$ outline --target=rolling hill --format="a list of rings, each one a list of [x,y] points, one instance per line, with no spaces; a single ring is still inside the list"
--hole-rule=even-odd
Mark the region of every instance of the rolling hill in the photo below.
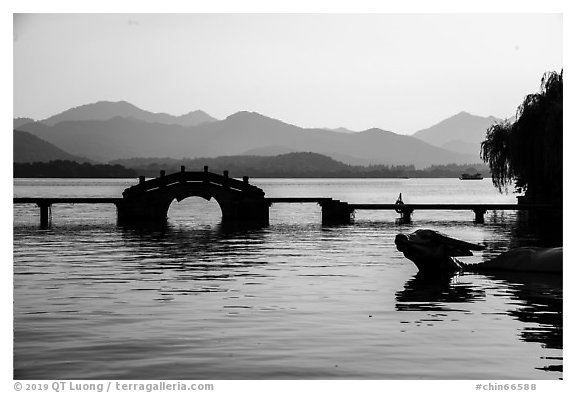
[[[17,130],[21,126],[26,124],[35,122],[35,120],[30,118],[14,118],[13,121],[13,129]]]
[[[90,161],[85,158],[72,155],[53,145],[29,133],[21,131],[15,130],[13,132],[13,163],[47,162],[57,160],[62,160],[75,161],[79,163],[87,162]]]

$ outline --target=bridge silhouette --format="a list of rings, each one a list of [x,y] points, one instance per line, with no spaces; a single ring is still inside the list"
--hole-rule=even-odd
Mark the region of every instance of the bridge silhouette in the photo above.
[[[221,208],[223,221],[268,221],[268,207],[263,190],[251,184],[246,176],[240,181],[229,177],[227,170],[221,175],[209,172],[206,166],[203,172],[186,172],[184,167],[180,167],[182,171],[168,175],[162,170],[159,177],[145,181],[144,175],[139,177],[139,184],[128,188],[124,191],[122,200],[117,203],[118,215],[118,221],[122,223],[142,221],[161,221],[166,220],[169,207],[175,199],[179,202],[188,197],[200,197],[210,201],[213,197]]]
[[[189,197],[200,197],[210,201],[213,197],[219,205],[222,212],[222,223],[230,222],[263,225],[268,225],[270,205],[277,203],[316,203],[322,207],[322,224],[346,224],[352,222],[353,213],[357,210],[393,210],[399,213],[401,222],[410,222],[413,211],[417,209],[428,210],[472,210],[475,215],[475,222],[483,223],[486,210],[524,210],[551,209],[546,205],[497,204],[352,204],[331,198],[323,197],[267,198],[263,190],[249,183],[249,176],[244,176],[241,181],[230,177],[227,170],[221,175],[209,172],[207,165],[202,172],[188,172],[183,165],[181,171],[167,175],[162,170],[159,177],[147,180],[141,175],[137,184],[124,190],[121,198],[13,198],[14,203],[21,203],[35,204],[40,207],[40,227],[47,227],[51,224],[51,205],[62,203],[111,203],[116,205],[118,224],[125,225],[144,223],[165,223],[170,205],[175,199],[179,202]]]

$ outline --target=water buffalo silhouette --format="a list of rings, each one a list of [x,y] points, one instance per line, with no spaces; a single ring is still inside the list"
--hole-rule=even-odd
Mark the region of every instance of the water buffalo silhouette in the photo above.
[[[490,260],[473,264],[468,264],[460,261],[455,257],[471,256],[473,251],[483,250],[485,246],[459,240],[430,229],[421,229],[409,234],[398,234],[395,239],[396,248],[416,265],[420,272],[427,273],[455,273],[461,271],[481,272],[500,271],[534,272],[549,273],[562,273],[563,247],[552,248],[522,247],[505,252]]]

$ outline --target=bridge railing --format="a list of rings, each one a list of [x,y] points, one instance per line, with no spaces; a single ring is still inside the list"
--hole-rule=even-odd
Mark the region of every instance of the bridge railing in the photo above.
[[[159,177],[147,180],[141,175],[139,184],[133,186],[127,189],[123,192],[123,196],[127,197],[143,193],[177,184],[186,183],[209,183],[229,188],[238,191],[251,194],[257,196],[264,196],[264,191],[257,187],[248,183],[248,177],[244,177],[242,181],[228,177],[228,171],[224,171],[223,175],[212,173],[206,170],[202,172],[187,172],[183,170],[166,176],[162,170]]]

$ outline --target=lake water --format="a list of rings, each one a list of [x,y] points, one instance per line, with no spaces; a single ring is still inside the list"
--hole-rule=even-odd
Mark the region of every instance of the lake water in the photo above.
[[[522,379],[562,379],[562,277],[532,274],[487,275],[466,273],[444,281],[428,280],[416,276],[417,268],[394,247],[394,235],[422,228],[436,229],[460,239],[486,244],[486,250],[463,260],[476,263],[517,245],[557,245],[548,228],[539,228],[542,233],[531,231],[522,212],[487,212],[484,224],[474,224],[474,212],[415,211],[411,224],[400,224],[397,213],[385,211],[359,211],[351,225],[322,226],[320,206],[313,204],[272,205],[268,228],[233,231],[220,225],[220,208],[214,200],[191,198],[171,205],[167,227],[154,229],[128,229],[117,226],[114,205],[53,205],[51,228],[39,229],[39,209],[33,205],[14,205],[14,379]],[[330,197],[353,203],[394,203],[400,191],[405,203],[515,203],[515,194],[499,194],[489,181],[460,181],[456,179],[251,179],[251,183],[263,188],[267,197]],[[135,180],[36,179],[14,179],[14,197],[116,197]]]

